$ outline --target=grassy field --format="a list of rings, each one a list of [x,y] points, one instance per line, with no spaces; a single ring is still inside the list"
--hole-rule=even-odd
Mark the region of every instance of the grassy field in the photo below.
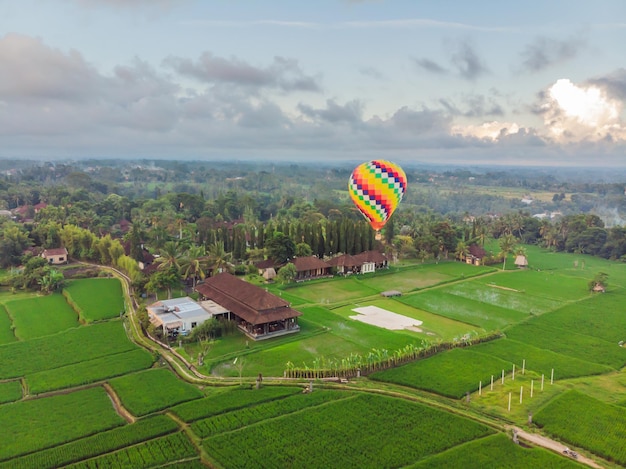
[[[166,369],[154,369],[127,375],[108,381],[118,395],[124,406],[132,413],[137,416],[142,416],[171,407],[179,403],[203,397],[203,393],[198,388],[180,380],[170,371]]]
[[[59,294],[52,294],[50,295],[19,300],[8,302],[5,304],[8,314],[12,319],[15,330],[16,337],[20,340],[27,340],[50,335],[78,326],[78,317],[76,313],[68,304],[63,296]]]
[[[120,281],[115,278],[94,278],[90,279],[73,280],[64,289],[63,294],[68,298],[68,302],[73,305],[79,314],[82,321],[88,323],[95,321],[119,317],[120,312],[124,310],[124,304]]]
[[[406,347],[452,341],[466,334],[500,329],[506,337],[471,347],[459,348],[349,382],[351,390],[325,389],[326,384],[316,381],[313,394],[302,394],[302,386],[269,386],[199,387],[182,382],[168,368],[151,368],[155,357],[129,342],[117,317],[121,307],[96,309],[108,297],[101,279],[70,284],[71,298],[89,325],[64,327],[51,307],[48,324],[18,325],[7,313],[29,317],[39,296],[0,294],[0,422],[10,435],[0,449],[0,467],[91,467],[129,464],[135,467],[199,467],[200,444],[212,465],[224,467],[258,467],[259,459],[290,467],[570,467],[574,461],[540,450],[513,445],[507,437],[469,419],[415,402],[363,392],[369,388],[418,394],[454,408],[525,426],[529,413],[557,438],[621,463],[621,431],[603,432],[613,444],[582,444],[576,431],[593,433],[593,418],[577,420],[560,407],[575,406],[581,415],[589,409],[612,424],[620,423],[626,403],[626,375],[621,371],[626,359],[626,348],[616,346],[623,337],[626,266],[579,255],[555,254],[528,246],[530,270],[477,267],[455,262],[408,265],[379,274],[303,283],[291,288],[267,286],[301,311],[299,334],[255,342],[238,333],[211,342],[202,372],[231,377],[282,376],[288,362],[311,369],[358,354],[366,356],[383,349],[392,352]],[[422,321],[421,331],[389,330],[352,319],[355,307],[372,305]],[[131,425],[117,415],[103,387],[91,383],[107,382],[138,421]],[[602,295],[589,295],[586,284],[599,270],[609,272],[609,291]],[[195,363],[199,347],[194,341],[179,350]],[[400,289],[404,295],[391,299],[380,297],[381,290]],[[36,396],[40,393],[62,389],[67,394]],[[570,389],[583,396],[562,400]],[[27,331],[17,342],[12,328]]]
[[[0,461],[70,441],[122,425],[126,422],[115,413],[110,400],[102,387],[93,388],[50,397],[19,402],[2,406],[0,414],[0,426],[3,430],[3,440],[0,446]],[[80,419],[76,418],[78,409],[80,409]]]
[[[419,404],[387,397],[363,394],[351,398],[336,400],[326,404],[307,408],[302,411],[271,419],[233,431],[208,438],[203,441],[203,448],[221,465],[240,468],[258,467],[258,461],[271,461],[275,467],[307,467],[312,468],[345,467],[375,468],[404,466],[424,457],[492,433],[491,429],[468,419]]]
[[[6,309],[5,305],[0,304],[0,345],[9,343],[14,342],[17,340],[13,331],[11,318],[10,318]]]

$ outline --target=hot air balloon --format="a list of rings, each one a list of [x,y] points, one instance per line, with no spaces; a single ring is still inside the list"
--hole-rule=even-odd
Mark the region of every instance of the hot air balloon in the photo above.
[[[407,180],[405,172],[397,165],[391,162],[383,160],[375,160],[361,164],[356,167],[351,174],[348,186],[350,195],[354,203],[369,222],[373,229],[378,231],[384,226],[395,210],[402,199],[407,186]]]

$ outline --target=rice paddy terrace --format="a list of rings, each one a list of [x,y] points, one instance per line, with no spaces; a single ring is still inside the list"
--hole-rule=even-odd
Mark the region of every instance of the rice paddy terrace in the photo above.
[[[580,467],[581,462],[602,467],[626,466],[626,373],[626,348],[621,346],[626,337],[626,264],[567,254],[559,254],[528,247],[529,270],[471,266],[453,262],[392,268],[386,273],[298,284],[289,288],[269,287],[303,313],[297,335],[253,343],[240,336],[223,337],[208,344],[174,344],[174,350],[193,364],[203,379],[185,372],[183,381],[167,359],[169,352],[133,339],[131,318],[119,318],[125,302],[118,279],[73,280],[63,295],[35,296],[0,293],[0,425],[4,429],[0,455],[0,468],[113,467],[395,467]],[[389,357],[429,347],[440,348],[433,356],[339,380],[318,379],[324,370],[336,370],[357,362],[370,371]],[[529,443],[516,445],[511,427],[551,438],[553,451]],[[589,293],[588,282],[600,271],[609,274],[607,293]],[[285,379],[290,367],[311,370],[306,380]],[[495,330],[501,337],[466,347],[469,339],[492,335]],[[202,366],[195,360],[202,346],[209,349]],[[384,298],[380,293],[393,289],[402,295]],[[561,452],[565,446],[579,454],[578,459]]]

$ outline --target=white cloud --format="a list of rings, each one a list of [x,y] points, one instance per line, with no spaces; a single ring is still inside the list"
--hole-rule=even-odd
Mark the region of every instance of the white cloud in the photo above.
[[[626,138],[626,132],[621,121],[623,102],[609,97],[603,89],[594,85],[576,85],[568,79],[560,79],[551,86],[546,94],[546,100],[541,107],[546,127],[550,135],[558,140],[569,141],[577,141],[588,140],[595,141],[607,138],[618,139],[622,140]]]
[[[501,138],[509,135],[516,134],[520,131],[519,125],[515,123],[508,123],[493,121],[477,125],[453,126],[451,130],[454,135],[460,135],[464,137],[470,137],[495,141]]]

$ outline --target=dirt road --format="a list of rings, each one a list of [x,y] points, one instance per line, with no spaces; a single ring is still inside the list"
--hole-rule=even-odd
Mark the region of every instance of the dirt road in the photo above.
[[[538,446],[540,446],[563,455],[563,450],[566,449],[566,446],[556,441],[540,435],[527,432],[517,427],[510,427],[510,429],[516,431],[519,439],[524,440]],[[600,469],[603,468],[594,461],[579,454],[575,460],[594,468]]]

